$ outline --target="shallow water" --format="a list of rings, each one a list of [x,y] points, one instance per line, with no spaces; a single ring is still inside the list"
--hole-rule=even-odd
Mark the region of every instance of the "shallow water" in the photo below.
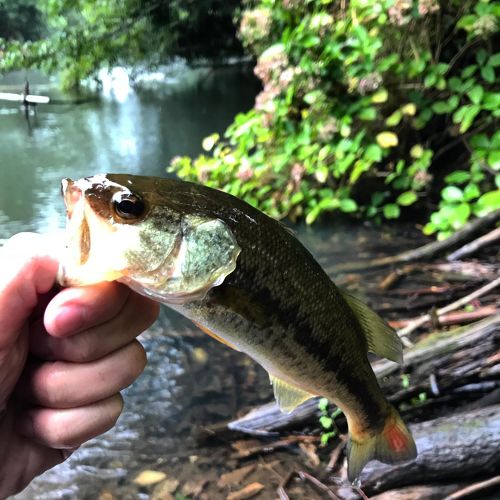
[[[250,108],[258,88],[253,77],[236,70],[214,72],[171,72],[165,82],[156,83],[154,77],[147,81],[147,88],[135,90],[126,85],[107,85],[97,99],[80,105],[59,104],[39,106],[36,115],[30,115],[29,122],[17,105],[0,103],[0,240],[22,230],[48,232],[64,227],[64,210],[59,191],[60,178],[77,178],[99,172],[115,171],[149,175],[165,175],[165,168],[172,157],[181,154],[195,155],[200,152],[201,139],[210,133],[223,130],[237,112]],[[202,426],[233,417],[243,408],[270,400],[271,392],[267,375],[244,356],[226,348],[200,333],[187,321],[163,307],[159,321],[140,337],[148,353],[149,363],[143,375],[124,393],[125,409],[115,428],[76,451],[71,459],[35,480],[27,490],[16,497],[20,499],[55,498],[97,498],[104,488],[119,493],[119,498],[148,498],[145,494],[129,486],[134,475],[140,470],[165,468],[166,464],[173,465],[197,453],[196,431]],[[333,231],[331,227],[311,229],[299,228],[299,237],[326,267],[337,259],[350,260],[369,255],[383,243],[376,229],[342,226]],[[41,77],[31,76],[31,92],[62,99],[53,83]],[[0,92],[21,89],[24,75],[18,74],[0,80]]]

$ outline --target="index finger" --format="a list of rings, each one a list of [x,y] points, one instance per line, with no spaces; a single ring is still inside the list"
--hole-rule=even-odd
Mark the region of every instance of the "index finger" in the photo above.
[[[46,309],[44,317],[44,324],[47,332],[51,335],[57,337],[65,337],[70,336],[106,322],[119,314],[132,292],[129,288],[116,282],[103,282],[98,284],[80,287],[72,287],[61,290],[50,302]]]

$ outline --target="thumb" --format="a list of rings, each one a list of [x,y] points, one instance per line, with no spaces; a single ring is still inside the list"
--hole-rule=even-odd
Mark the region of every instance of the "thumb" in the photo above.
[[[57,250],[53,242],[58,240],[33,233],[19,233],[8,240],[0,251],[0,351],[15,343],[22,329],[37,304],[39,295],[46,293],[51,289],[55,282],[58,266]]]

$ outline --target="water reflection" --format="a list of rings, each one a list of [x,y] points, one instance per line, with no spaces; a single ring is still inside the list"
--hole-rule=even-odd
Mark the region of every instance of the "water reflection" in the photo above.
[[[180,75],[174,84],[155,83],[144,90],[128,88],[127,92],[113,90],[96,100],[78,105],[49,105],[39,106],[30,136],[23,114],[15,103],[0,103],[0,211],[10,219],[26,223],[32,230],[43,231],[63,225],[63,212],[59,192],[59,180],[63,177],[77,178],[99,172],[119,171],[129,173],[151,175],[165,175],[165,169],[173,155],[199,154],[202,138],[214,131],[223,132],[236,113],[251,108],[258,84],[250,75],[236,70],[221,70],[211,72],[197,72]],[[31,92],[61,98],[57,90],[46,81],[42,85],[39,78],[31,79]],[[20,74],[15,77],[0,79],[0,89],[22,88],[25,74]]]

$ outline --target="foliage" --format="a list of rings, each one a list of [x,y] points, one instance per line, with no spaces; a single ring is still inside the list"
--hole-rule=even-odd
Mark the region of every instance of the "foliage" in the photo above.
[[[0,40],[0,73],[15,69],[37,67],[49,72],[62,72],[64,87],[76,87],[85,77],[94,76],[103,67],[119,64],[158,64],[173,56],[182,56],[190,60],[200,58],[218,58],[241,53],[241,46],[237,40],[233,19],[235,10],[240,4],[239,0],[66,0],[52,0],[48,2],[39,0],[39,8],[43,13],[49,29],[49,36],[32,42],[10,36]]]
[[[318,406],[321,414],[319,418],[319,422],[323,430],[321,437],[321,444],[326,445],[330,439],[336,437],[339,433],[336,425],[334,420],[343,413],[339,408],[335,408],[331,413],[329,410],[329,402],[327,398],[320,398]]]
[[[40,38],[43,34],[43,25],[41,13],[37,7],[34,0],[0,0],[0,37],[9,40],[13,39],[20,40],[34,40]]]
[[[251,110],[237,116],[221,139],[216,133],[205,140],[203,146],[207,153],[195,158],[175,158],[170,168],[182,177],[223,189],[244,199],[275,217],[304,218],[309,225],[325,212],[356,212],[378,220],[398,218],[405,208],[442,189],[440,205],[424,230],[442,239],[461,226],[473,215],[480,215],[500,206],[498,186],[500,161],[500,135],[495,130],[500,112],[500,94],[495,86],[500,57],[494,50],[493,38],[498,27],[500,5],[486,0],[444,0],[401,0],[334,2],[330,0],[262,0],[242,13],[240,33],[243,43],[258,56],[255,74],[262,80],[263,88]]]

